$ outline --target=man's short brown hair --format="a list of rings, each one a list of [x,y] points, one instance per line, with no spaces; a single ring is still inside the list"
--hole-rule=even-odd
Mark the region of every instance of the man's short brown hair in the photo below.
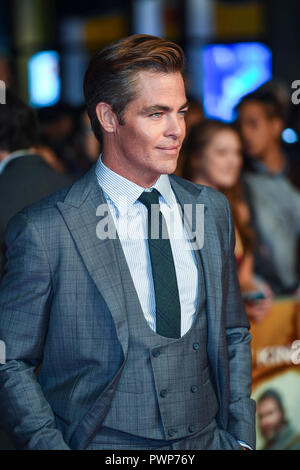
[[[135,98],[137,92],[134,88],[134,84],[137,72],[144,70],[151,70],[162,73],[174,73],[178,72],[183,73],[184,63],[184,56],[181,47],[175,43],[158,37],[141,34],[137,34],[121,39],[110,44],[96,54],[91,60],[85,75],[84,82],[84,94],[88,112],[93,130],[98,140],[102,142],[102,130],[96,114],[96,107],[99,102],[104,102],[110,105],[117,116],[120,124],[122,124],[123,115],[127,104]]]
[[[256,102],[262,106],[268,119],[278,118],[284,123],[287,118],[287,111],[288,111],[275,92],[271,90],[267,90],[260,88],[243,97],[238,104],[236,108],[238,112],[239,112],[243,105],[251,102]]]

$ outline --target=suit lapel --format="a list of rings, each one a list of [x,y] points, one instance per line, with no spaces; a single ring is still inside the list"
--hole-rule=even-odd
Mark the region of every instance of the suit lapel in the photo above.
[[[128,347],[128,325],[126,311],[126,302],[123,283],[120,271],[120,264],[126,263],[118,237],[114,239],[109,238],[101,239],[97,236],[96,229],[101,219],[96,213],[98,206],[107,203],[103,192],[98,183],[95,172],[95,164],[84,177],[74,184],[63,202],[58,202],[57,205],[71,234],[80,255],[91,277],[107,305],[113,317],[115,324],[118,337],[123,349],[124,355],[126,358]],[[105,215],[111,226],[115,227],[111,214],[107,206],[108,211]]]

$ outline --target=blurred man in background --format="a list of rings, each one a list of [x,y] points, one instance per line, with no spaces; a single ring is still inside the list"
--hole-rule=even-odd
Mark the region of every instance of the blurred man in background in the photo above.
[[[280,395],[275,390],[269,389],[262,394],[257,401],[258,424],[261,432],[266,441],[265,443],[264,450],[300,450],[300,432],[297,432],[288,421],[285,415],[285,412]]]
[[[239,118],[238,123],[240,126],[241,134],[244,143],[245,159],[244,167],[245,171],[267,174],[278,176],[284,176],[295,186],[299,188],[299,174],[300,170],[299,155],[296,159],[294,153],[288,152],[281,138],[282,132],[286,126],[289,110],[288,106],[284,99],[280,96],[278,90],[270,85],[265,85],[254,92],[243,97],[238,106]]]
[[[72,176],[74,180],[80,178],[87,171],[98,158],[100,153],[100,146],[92,130],[86,110],[86,106],[75,107],[71,107],[64,104],[59,104],[54,106],[40,109],[38,115],[41,125],[41,129],[40,138],[43,145],[50,149],[58,156],[61,163]]]
[[[34,111],[11,92],[7,89],[6,104],[0,105],[0,229],[0,281],[4,273],[5,253],[4,232],[9,221],[18,211],[31,204],[70,184],[73,180],[67,174],[59,174],[41,156],[37,154],[36,147],[38,143],[38,127]]]
[[[299,282],[299,263],[298,244],[300,233],[300,193],[289,179],[296,171],[291,161],[284,152],[281,145],[281,134],[284,127],[285,112],[282,105],[273,92],[259,90],[243,98],[238,106],[238,124],[247,156],[246,161],[245,185],[247,198],[252,214],[252,221],[259,240],[255,254],[255,270],[257,274],[262,276],[270,285],[275,294],[291,294],[297,289]]]

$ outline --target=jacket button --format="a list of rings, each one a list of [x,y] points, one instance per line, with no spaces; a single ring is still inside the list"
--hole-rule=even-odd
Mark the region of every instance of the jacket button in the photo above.
[[[173,437],[177,432],[177,430],[175,429],[169,429],[168,431],[168,435],[171,437]]]
[[[160,391],[160,396],[163,398],[167,396],[168,392],[168,390],[166,389],[164,389]]]
[[[152,352],[152,356],[156,358],[159,357],[160,353],[160,351],[159,350],[155,350]]]
[[[198,391],[198,387],[195,385],[194,384],[191,388],[191,392],[194,393]]]
[[[193,349],[196,350],[198,350],[200,346],[199,343],[194,343],[193,345]]]
[[[194,425],[189,425],[188,430],[191,434],[192,433],[195,432],[196,428],[196,426]]]

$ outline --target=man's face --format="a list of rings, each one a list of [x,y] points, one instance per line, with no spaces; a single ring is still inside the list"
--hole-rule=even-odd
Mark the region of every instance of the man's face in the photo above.
[[[280,409],[276,400],[272,398],[264,398],[258,405],[258,415],[259,427],[263,436],[269,440],[273,438],[281,429],[284,423],[284,417],[282,412]]]
[[[249,101],[241,105],[239,113],[238,122],[245,151],[250,156],[256,158],[262,158],[263,156],[268,150],[280,137],[280,124],[278,123],[278,119],[273,119],[269,117],[263,105],[256,101]]]
[[[123,118],[123,124],[117,126],[114,142],[116,154],[113,159],[113,170],[134,182],[144,187],[151,186],[161,174],[169,174],[175,171],[180,148],[185,136],[185,113],[187,109],[187,102],[183,79],[180,73],[172,73],[166,74],[149,71],[140,71],[137,78],[137,94],[135,99],[128,103]],[[102,161],[110,166],[109,155]]]

